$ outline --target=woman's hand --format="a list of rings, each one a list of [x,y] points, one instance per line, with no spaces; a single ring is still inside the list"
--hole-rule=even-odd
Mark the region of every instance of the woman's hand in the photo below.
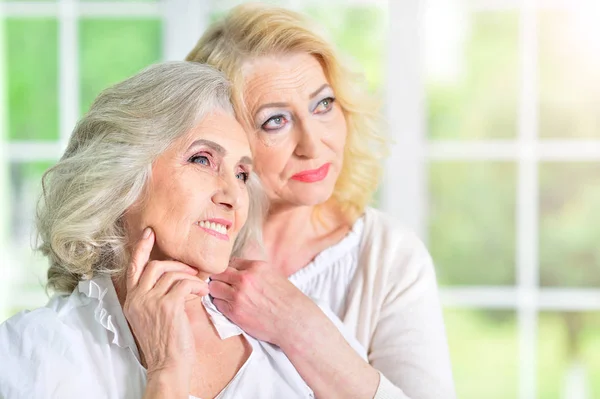
[[[331,398],[372,398],[379,383],[379,373],[373,368],[351,347],[335,325],[323,311],[284,276],[271,268],[264,262],[235,259],[230,263],[230,267],[223,273],[211,276],[209,287],[215,305],[223,314],[249,334],[260,340],[267,341],[280,347],[302,377],[315,393],[316,397]],[[341,390],[340,385],[346,386]]]
[[[170,380],[174,378],[184,386],[189,385],[189,374],[193,365],[194,345],[192,330],[185,308],[186,301],[208,293],[207,284],[196,276],[197,270],[180,262],[172,261],[149,261],[149,257],[155,241],[154,232],[148,227],[144,232],[141,240],[135,246],[127,273],[126,282],[127,291],[123,311],[130,325],[142,354],[142,358],[148,371],[149,382],[154,377],[156,381],[164,381],[165,376],[169,376]]]
[[[246,332],[257,339],[281,346],[282,341],[290,338],[290,334],[297,332],[299,327],[299,319],[306,319],[313,315],[322,317],[320,309],[311,299],[306,296],[283,275],[270,267],[265,262],[237,259],[233,259],[226,271],[220,274],[211,276],[211,280],[209,284],[210,293],[217,309]]]

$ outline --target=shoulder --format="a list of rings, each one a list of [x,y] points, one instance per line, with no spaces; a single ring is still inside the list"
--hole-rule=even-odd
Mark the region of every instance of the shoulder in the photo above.
[[[41,398],[49,392],[60,392],[65,394],[61,397],[71,397],[70,393],[80,385],[72,379],[75,374],[81,376],[83,362],[81,349],[83,342],[81,332],[75,321],[77,306],[69,296],[61,296],[51,299],[47,306],[31,311],[23,311],[12,317],[0,325],[0,356],[3,360],[0,364],[0,397],[21,398]]]
[[[365,212],[365,224],[363,233],[361,249],[364,251],[374,252],[375,255],[384,256],[391,260],[398,261],[404,259],[405,261],[412,260],[431,262],[430,254],[422,240],[412,231],[404,226],[400,221],[376,209],[368,208]]]
[[[73,334],[78,334],[79,331],[88,327],[85,316],[93,305],[92,301],[79,293],[75,292],[71,294],[56,295],[50,299],[45,306],[31,311],[25,310],[13,316],[0,325],[0,348],[9,340],[20,339],[25,344],[31,342],[40,347],[45,340],[50,340],[60,342],[64,339],[69,340]],[[30,348],[26,344],[25,348]]]
[[[413,232],[396,219],[378,210],[368,207],[365,213],[365,225],[361,245],[361,261],[369,273],[375,276],[375,280],[383,283],[404,286],[419,281],[435,282],[435,273],[433,263],[430,254],[422,240]]]
[[[39,347],[45,347],[50,340],[60,343],[63,337],[67,338],[72,333],[72,329],[68,328],[66,323],[75,307],[72,300],[69,296],[56,296],[51,299],[45,307],[39,308],[32,311],[27,310],[19,313],[10,318],[0,325],[0,348],[5,349],[8,344],[19,342],[19,349],[24,352],[37,349]]]

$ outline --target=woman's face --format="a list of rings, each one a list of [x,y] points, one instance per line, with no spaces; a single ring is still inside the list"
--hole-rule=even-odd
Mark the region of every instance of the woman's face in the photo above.
[[[245,132],[233,116],[221,111],[217,111],[207,116],[185,135],[176,140],[152,165],[152,176],[143,197],[126,212],[125,221],[131,239],[138,239],[145,227],[150,226],[155,230],[156,240],[151,258],[161,260],[169,259],[180,261],[208,274],[220,273],[226,269],[235,239],[247,219],[249,202],[246,181],[251,170],[250,150]]]
[[[244,98],[252,123],[246,127],[254,158],[255,170],[260,177],[274,207],[281,206],[299,206],[314,205],[325,202],[331,196],[343,162],[343,153],[347,132],[345,117],[340,106],[335,100],[335,94],[326,77],[323,68],[316,58],[306,53],[295,53],[282,55],[261,57],[244,64],[243,71],[245,83]]]

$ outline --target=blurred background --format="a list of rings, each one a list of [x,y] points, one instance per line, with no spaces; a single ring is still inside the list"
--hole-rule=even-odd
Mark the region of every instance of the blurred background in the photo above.
[[[436,263],[459,399],[600,399],[600,117],[600,0],[353,0],[305,1],[280,0],[273,3],[306,12],[327,28],[333,40],[365,69],[371,89],[385,101],[390,130],[396,139],[377,205],[401,219],[426,241]],[[21,310],[41,306],[47,301],[44,289],[46,262],[32,251],[32,223],[42,173],[60,157],[74,124],[100,90],[157,61],[183,59],[207,25],[240,1],[221,0],[113,1],[62,0],[12,1],[0,2],[0,190],[0,322]]]

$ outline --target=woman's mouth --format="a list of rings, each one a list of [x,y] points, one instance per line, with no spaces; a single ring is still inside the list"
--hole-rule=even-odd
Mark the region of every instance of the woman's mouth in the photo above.
[[[209,234],[214,236],[223,240],[229,240],[229,236],[227,234],[228,229],[231,227],[232,223],[228,221],[219,219],[220,220],[213,219],[208,220],[203,220],[196,223],[199,227]]]
[[[291,177],[291,179],[303,182],[309,183],[318,182],[322,180],[327,176],[331,163],[326,163],[317,169],[311,170],[306,170],[296,174]]]

